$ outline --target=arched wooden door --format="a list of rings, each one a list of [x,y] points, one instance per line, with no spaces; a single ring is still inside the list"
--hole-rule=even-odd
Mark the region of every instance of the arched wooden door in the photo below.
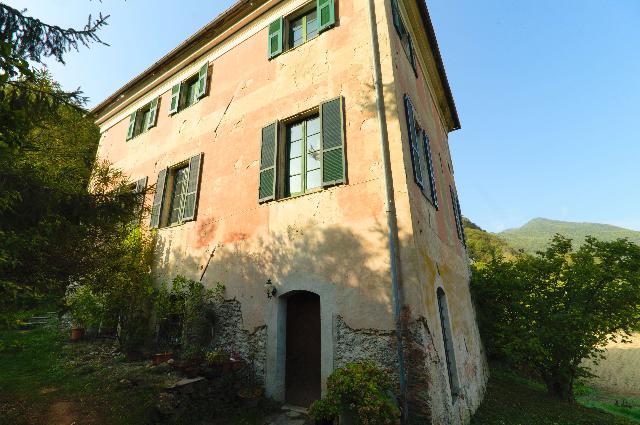
[[[320,312],[320,297],[316,294],[305,291],[296,291],[287,297],[286,334],[286,360],[285,383],[285,398],[287,403],[298,406],[307,407],[314,401],[321,397],[321,335]]]

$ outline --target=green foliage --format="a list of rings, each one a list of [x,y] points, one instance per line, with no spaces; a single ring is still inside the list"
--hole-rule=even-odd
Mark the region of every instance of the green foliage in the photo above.
[[[65,298],[65,302],[70,311],[73,320],[76,326],[82,327],[86,329],[94,329],[98,328],[104,316],[106,307],[106,299],[104,295],[96,294],[89,286],[83,285],[72,285],[67,289],[67,294]]]
[[[126,224],[134,219],[139,198],[131,192],[127,176],[105,163],[94,163],[100,133],[89,117],[73,108],[61,107],[35,124],[22,140],[22,149],[0,151],[0,310],[15,310],[32,307],[45,295],[61,297],[70,281],[77,281],[104,260],[105,247],[118,238]],[[48,75],[42,75],[43,84],[55,85]],[[86,189],[91,185],[91,193]]]
[[[576,378],[589,375],[588,370],[581,365],[586,357],[597,361],[601,355],[603,346],[613,339],[625,341],[640,322],[640,246],[623,239],[605,243],[589,237],[577,251],[573,251],[571,240],[556,234],[546,250],[534,256],[521,253],[511,262],[499,257],[485,264],[472,265],[472,289],[478,309],[478,321],[489,355],[536,372],[545,383],[550,394],[565,400],[573,401],[573,384]]]
[[[510,247],[508,243],[498,236],[492,233],[487,232],[475,224],[464,216],[462,219],[467,241],[467,252],[470,259],[474,262],[488,262],[497,257],[503,256],[507,258],[513,258],[517,251]]]
[[[317,419],[332,419],[337,417],[342,413],[348,410],[353,410],[357,415],[359,425],[389,424],[398,424],[400,419],[400,411],[392,399],[393,395],[392,391],[391,380],[386,372],[371,362],[363,362],[361,363],[351,363],[342,368],[336,369],[327,380],[327,393],[326,397],[313,403],[310,408],[310,414]]]
[[[4,150],[16,150],[24,147],[25,138],[43,117],[48,117],[62,107],[78,110],[86,101],[79,89],[71,92],[65,92],[57,85],[41,84],[46,81],[38,77],[38,72],[34,67],[45,58],[52,57],[59,62],[64,63],[64,55],[71,50],[78,50],[80,45],[87,46],[93,42],[102,43],[97,33],[106,23],[107,17],[100,16],[95,21],[90,18],[84,30],[64,29],[25,15],[25,13],[0,2],[0,154]]]
[[[207,344],[210,337],[211,327],[215,317],[215,311],[216,305],[222,303],[225,288],[223,284],[217,283],[214,289],[205,287],[202,283],[177,275],[169,285],[165,283],[157,290],[154,301],[158,333],[179,333],[181,345],[183,350],[183,356],[195,353],[200,357],[204,357],[204,348]],[[167,323],[174,323],[176,329],[172,329]],[[159,339],[166,339],[166,335],[159,335]]]
[[[506,230],[497,234],[501,238],[507,242],[516,249],[522,249],[526,252],[534,254],[537,251],[545,249],[548,241],[556,234],[561,234],[568,238],[573,240],[576,246],[582,245],[586,237],[590,235],[599,240],[606,241],[612,241],[617,239],[626,238],[635,243],[640,245],[640,232],[609,225],[592,223],[580,223],[559,221],[540,218],[535,218],[519,228]]]

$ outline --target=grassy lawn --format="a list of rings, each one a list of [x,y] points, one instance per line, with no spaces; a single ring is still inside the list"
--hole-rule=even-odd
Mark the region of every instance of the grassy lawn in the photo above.
[[[124,364],[123,359],[112,353],[107,345],[98,346],[81,343],[72,345],[66,343],[66,337],[55,327],[22,331],[0,331],[1,350],[0,355],[0,410],[5,413],[0,417],[1,425],[44,424],[69,424],[81,418],[83,424],[143,424],[147,422],[158,386],[162,384],[163,377],[148,373],[142,365]],[[130,381],[140,381],[142,385],[125,386],[120,381],[126,377]]]
[[[594,409],[578,404],[572,405],[557,401],[547,396],[546,391],[542,384],[530,381],[498,368],[493,370],[484,401],[472,420],[471,425],[629,425],[640,423],[600,410],[600,406],[593,404]]]
[[[56,323],[48,326],[31,330],[0,330],[0,425],[68,425],[74,423],[80,425],[128,425],[201,423],[190,416],[211,413],[207,411],[188,414],[190,418],[184,417],[159,419],[156,407],[163,387],[180,379],[175,371],[151,367],[149,360],[129,363],[114,347],[113,341],[69,343],[67,332],[62,332]],[[214,424],[261,424],[266,411],[272,412],[275,406],[268,403],[254,410],[233,407],[224,413],[225,419]],[[204,406],[211,410],[215,407]]]
[[[630,419],[632,422],[640,424],[640,399],[622,396],[605,391],[588,387],[579,387],[576,391],[576,396],[579,403],[585,406],[603,410],[624,418]]]

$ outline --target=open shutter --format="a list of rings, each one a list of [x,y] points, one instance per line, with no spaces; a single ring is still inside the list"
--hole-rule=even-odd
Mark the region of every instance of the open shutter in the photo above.
[[[150,109],[147,123],[146,124],[146,129],[148,129],[155,126],[157,121],[157,113],[159,102],[159,97],[153,100],[150,105]]]
[[[284,21],[282,16],[269,25],[268,42],[268,58],[271,59],[277,56],[283,52],[283,33]]]
[[[394,26],[399,36],[402,37],[403,33],[403,31],[401,19],[399,10],[397,2],[397,0],[391,0],[392,15]]]
[[[180,83],[175,85],[172,88],[171,100],[169,110],[169,115],[173,114],[178,112],[180,97],[181,85]]]
[[[159,172],[156,186],[156,190],[151,211],[150,228],[158,228],[162,212],[162,208],[164,203],[165,188],[166,184],[168,169],[165,168]]]
[[[201,153],[190,158],[189,165],[189,170],[187,190],[186,191],[184,208],[182,216],[182,221],[187,221],[194,220],[196,215],[199,191],[201,170],[202,164],[203,154]]]
[[[435,178],[435,171],[433,165],[432,157],[428,135],[424,131],[423,136],[423,147],[425,152],[425,156],[427,163],[427,169],[429,181],[430,191],[430,199],[433,203],[437,210],[438,205],[436,185]]]
[[[145,177],[136,181],[135,186],[134,193],[137,199],[136,210],[136,217],[135,221],[138,222],[140,219],[143,211],[145,198],[145,192],[148,180],[148,177]]]
[[[460,231],[460,238],[464,246],[465,245],[466,247],[466,238],[463,224],[460,205],[459,203],[459,199],[456,193],[454,193],[455,197],[455,203],[458,215],[458,219]]]
[[[405,94],[404,98],[407,123],[407,128],[409,135],[409,142],[412,165],[414,175],[414,179],[420,188],[424,188],[424,183],[420,164],[420,160],[416,130],[415,120],[413,106],[409,98]]]
[[[341,97],[328,101],[320,105],[321,134],[322,140],[322,186],[325,187],[345,182],[345,165],[344,142],[343,117],[343,101]]]
[[[277,161],[278,143],[278,122],[276,121],[262,129],[261,156],[260,165],[259,188],[259,203],[275,199],[275,194],[277,173],[277,169],[276,165]]]
[[[207,61],[199,70],[197,90],[196,96],[199,99],[205,96],[207,90],[208,72],[209,63]]]
[[[145,190],[147,185],[148,179],[149,178],[145,176],[145,177],[136,181],[135,193],[138,194],[144,193]]]
[[[317,18],[319,22],[318,31],[319,33],[324,31],[335,25],[335,9],[334,0],[317,0],[316,8],[317,10]]]
[[[410,35],[408,34],[405,36],[408,37],[407,42],[407,47],[409,60],[414,72],[417,77],[417,61],[414,47],[413,42]]]
[[[130,116],[130,118],[126,140],[130,140],[134,135],[135,128],[136,122],[137,111],[134,111]]]

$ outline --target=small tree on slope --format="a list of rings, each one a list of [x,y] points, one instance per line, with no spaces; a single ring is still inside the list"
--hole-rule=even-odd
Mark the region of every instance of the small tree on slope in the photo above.
[[[511,262],[499,257],[488,263],[473,266],[472,289],[477,303],[479,324],[490,356],[504,360],[536,372],[545,383],[550,394],[565,401],[574,401],[573,386],[576,378],[591,376],[588,370],[582,366],[584,359],[591,358],[597,362],[602,356],[604,346],[610,341],[627,341],[640,322],[640,246],[623,239],[605,243],[588,236],[585,244],[576,251],[572,251],[572,241],[557,234],[546,250],[533,256],[521,252]]]

